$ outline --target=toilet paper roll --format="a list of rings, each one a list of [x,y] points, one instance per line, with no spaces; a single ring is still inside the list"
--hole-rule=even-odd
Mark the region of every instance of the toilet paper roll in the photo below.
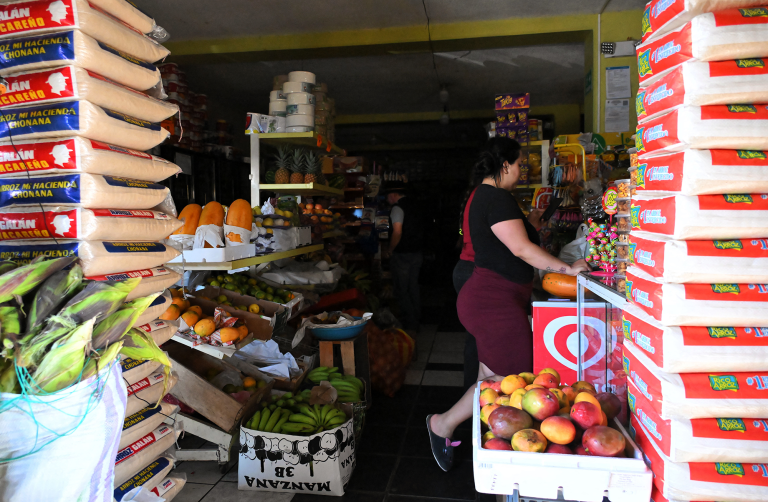
[[[306,92],[296,92],[287,95],[287,105],[315,105],[316,101],[314,95]]]
[[[293,71],[288,74],[288,80],[291,82],[299,82],[310,83],[313,87],[316,82],[316,77],[314,73],[303,71]]]
[[[314,115],[314,105],[308,104],[295,104],[293,105],[287,105],[286,109],[287,115]]]
[[[284,115],[287,111],[287,100],[277,100],[275,101],[271,101],[269,105],[269,114],[274,116],[274,112],[282,112]]]
[[[288,128],[292,127],[301,126],[313,128],[314,124],[314,115],[288,115],[286,118],[286,125]]]
[[[311,83],[305,82],[289,82],[284,83],[282,88],[284,94],[299,93],[309,93],[313,87]]]
[[[313,129],[313,127],[301,126],[293,126],[289,127],[286,127],[286,132],[290,133],[311,132]]]
[[[282,90],[274,90],[270,92],[270,101],[284,100],[286,99],[285,95]]]

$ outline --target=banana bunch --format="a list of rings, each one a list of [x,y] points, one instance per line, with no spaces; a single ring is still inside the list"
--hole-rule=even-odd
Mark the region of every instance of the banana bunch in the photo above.
[[[294,410],[277,407],[272,411],[268,406],[259,411],[247,422],[246,427],[258,431],[296,435],[310,435],[335,428],[346,422],[347,418],[343,411],[330,404],[322,406],[318,405],[298,404]]]
[[[330,374],[338,371],[339,367],[328,367],[320,366],[310,371],[306,378],[311,382],[317,384],[323,381],[329,380]]]
[[[338,392],[338,396],[337,401],[348,403],[362,401],[361,397],[364,391],[364,385],[361,380],[353,376],[347,375],[343,375],[339,373],[333,373],[329,375],[329,382]]]

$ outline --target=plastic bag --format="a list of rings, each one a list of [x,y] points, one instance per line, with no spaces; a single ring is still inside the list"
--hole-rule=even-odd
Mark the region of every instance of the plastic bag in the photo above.
[[[588,232],[588,228],[586,224],[581,224],[577,230],[576,239],[565,245],[562,249],[558,256],[559,259],[569,264],[571,264],[585,257],[587,241],[586,236]]]

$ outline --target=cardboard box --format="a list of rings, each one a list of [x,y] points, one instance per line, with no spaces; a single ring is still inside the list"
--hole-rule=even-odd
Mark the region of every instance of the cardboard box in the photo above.
[[[241,447],[238,466],[238,490],[266,491],[289,493],[310,493],[314,495],[342,496],[356,464],[356,443],[352,418],[336,429],[308,436],[298,436],[257,431],[241,426]]]

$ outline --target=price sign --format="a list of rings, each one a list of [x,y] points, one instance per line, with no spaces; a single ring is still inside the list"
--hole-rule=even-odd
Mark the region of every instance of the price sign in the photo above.
[[[618,200],[617,202],[618,193],[616,189],[610,186],[605,192],[602,201],[602,207],[605,213],[609,215],[613,215],[617,213]]]

